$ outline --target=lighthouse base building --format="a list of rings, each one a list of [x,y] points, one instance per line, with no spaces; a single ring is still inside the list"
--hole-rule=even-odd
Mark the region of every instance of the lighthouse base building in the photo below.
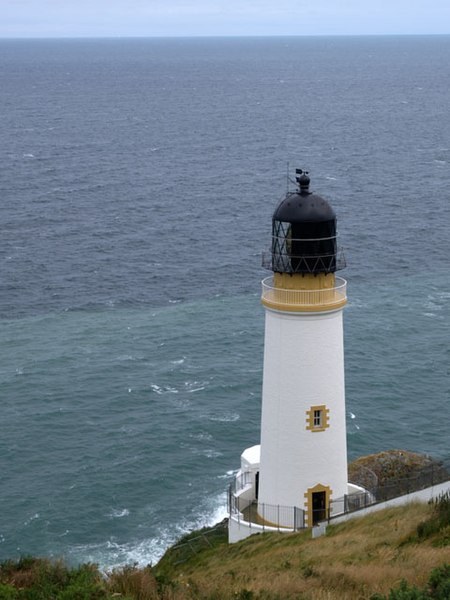
[[[347,300],[345,280],[334,274],[345,265],[342,254],[337,248],[336,219],[335,212],[326,200],[309,191],[309,176],[298,169],[296,175],[297,191],[288,193],[276,209],[272,219],[272,249],[262,261],[273,274],[262,282],[262,303],[265,309],[265,331],[260,444],[248,448],[242,453],[240,468],[229,490],[229,541],[234,542],[261,531],[290,531],[311,527],[347,510],[348,506],[368,502],[367,493],[360,487],[347,482],[347,462],[343,330],[343,311]]]

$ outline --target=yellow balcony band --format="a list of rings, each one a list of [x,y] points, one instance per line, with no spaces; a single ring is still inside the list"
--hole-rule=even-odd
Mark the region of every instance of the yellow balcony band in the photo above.
[[[291,312],[320,312],[336,310],[346,305],[346,282],[341,278],[336,278],[334,273],[313,275],[314,274],[297,274],[275,273],[273,277],[265,279],[262,283],[262,304],[268,308]]]

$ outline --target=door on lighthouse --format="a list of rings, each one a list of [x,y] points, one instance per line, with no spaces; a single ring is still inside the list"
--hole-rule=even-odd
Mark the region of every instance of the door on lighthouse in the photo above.
[[[317,523],[326,519],[327,518],[326,509],[326,491],[321,491],[319,492],[313,492],[312,497],[313,526]]]

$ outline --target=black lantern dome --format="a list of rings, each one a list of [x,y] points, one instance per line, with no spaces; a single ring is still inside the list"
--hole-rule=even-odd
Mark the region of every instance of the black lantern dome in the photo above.
[[[334,210],[325,199],[309,191],[310,178],[307,173],[297,168],[296,173],[296,180],[298,187],[297,192],[289,192],[276,209],[272,218],[272,229],[271,270],[278,273],[310,273],[314,274],[325,273],[333,273],[345,265],[338,265],[337,254],[336,229],[336,216]]]

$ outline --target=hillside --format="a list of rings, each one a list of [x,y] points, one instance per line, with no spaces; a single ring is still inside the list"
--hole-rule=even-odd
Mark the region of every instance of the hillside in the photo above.
[[[154,569],[156,577],[170,586],[176,598],[245,598],[272,599],[353,600],[367,598],[376,593],[386,593],[403,579],[419,588],[425,585],[433,568],[450,562],[450,536],[449,503],[447,498],[444,518],[435,526],[422,524],[436,522],[436,508],[430,505],[412,504],[405,507],[385,510],[375,514],[330,527],[326,536],[312,541],[310,532],[280,535],[275,533],[253,536],[235,545],[227,545],[225,541],[196,553],[192,552],[185,562],[178,563],[180,556],[172,550],[168,552]]]

